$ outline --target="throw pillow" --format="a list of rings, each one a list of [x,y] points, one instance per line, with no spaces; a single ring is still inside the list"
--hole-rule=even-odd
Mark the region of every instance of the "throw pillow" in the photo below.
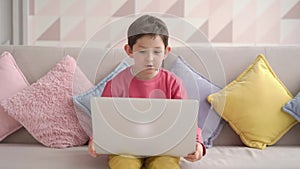
[[[287,112],[288,113],[292,116],[299,122],[300,122],[300,91],[296,96],[282,107],[283,111]]]
[[[91,117],[91,111],[90,98],[93,97],[101,96],[105,86],[107,82],[117,75],[120,72],[130,65],[127,62],[125,58],[124,60],[122,60],[120,64],[108,75],[95,86],[92,88],[80,94],[76,95],[73,96],[73,101],[75,105],[78,116],[80,121],[85,124],[87,130],[86,131],[89,136],[93,135],[91,130],[92,128]]]
[[[81,93],[95,86],[89,81],[85,75],[78,66],[77,68],[76,66],[76,70],[74,74],[73,81],[73,91],[72,95],[76,95]],[[81,126],[84,130],[88,136],[91,136],[91,130],[92,132],[91,125],[91,121],[89,116],[81,109],[73,102],[75,111],[78,119]]]
[[[202,130],[202,135],[205,146],[209,148],[213,146],[213,140],[217,138],[222,128],[223,124],[223,120],[212,108],[210,104],[206,99],[209,94],[216,92],[221,89],[203,76],[197,72],[188,64],[187,64],[183,58],[179,56],[172,64],[169,70],[174,73],[181,78],[186,88],[188,95],[189,99],[196,99],[199,101],[198,120],[198,125]]]
[[[75,112],[72,100],[73,77],[76,67],[76,62],[71,56],[66,56],[53,68],[44,76],[37,81],[10,98],[1,101],[0,103],[8,113],[10,115],[22,124],[34,138],[44,145],[49,147],[60,148],[82,145],[87,142],[88,138],[84,131],[80,125]]]
[[[1,81],[0,86],[0,100],[1,100],[5,99],[21,90],[26,87],[30,85],[29,84],[25,77],[17,65],[12,55],[8,52],[5,52],[1,54],[0,59],[0,77]],[[0,141],[1,141],[9,135],[16,131],[17,130],[23,126],[6,113],[3,109],[0,105]]]
[[[240,137],[244,144],[250,147],[261,149],[263,149],[268,145],[272,145],[276,143],[290,128],[296,124],[296,120],[289,115],[283,112],[281,108],[284,104],[292,98],[292,95],[276,75],[263,55],[259,55],[253,63],[231,83],[218,92],[208,96],[208,100],[213,106],[216,111],[227,121],[233,129]]]
[[[107,82],[112,79],[116,75],[130,65],[124,60],[113,70],[113,71],[102,80],[95,86],[89,90],[82,93],[78,95],[74,95],[73,98],[74,103],[84,110],[89,116],[91,116],[90,103],[90,98],[93,97],[101,96],[102,93]]]

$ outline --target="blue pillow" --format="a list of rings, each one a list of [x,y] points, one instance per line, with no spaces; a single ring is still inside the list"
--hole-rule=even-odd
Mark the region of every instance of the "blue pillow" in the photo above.
[[[282,107],[283,111],[288,113],[292,116],[299,122],[300,122],[300,91],[293,99],[288,102]]]
[[[199,101],[198,120],[198,125],[202,130],[202,135],[204,144],[207,148],[212,147],[214,138],[216,139],[220,132],[223,126],[224,121],[214,110],[210,104],[207,100],[207,96],[220,90],[221,88],[217,86],[203,76],[197,72],[189,65],[185,62],[183,58],[179,56],[173,63],[170,68],[171,73],[172,72],[180,78],[181,78],[186,88],[188,95],[189,99],[196,99]]]
[[[122,60],[120,64],[107,76],[95,86],[89,90],[81,94],[73,96],[73,101],[75,105],[80,107],[88,116],[90,119],[91,117],[91,111],[90,98],[93,97],[97,97],[101,96],[105,86],[107,82],[116,76],[116,75],[130,65],[127,63],[125,59],[123,60]]]

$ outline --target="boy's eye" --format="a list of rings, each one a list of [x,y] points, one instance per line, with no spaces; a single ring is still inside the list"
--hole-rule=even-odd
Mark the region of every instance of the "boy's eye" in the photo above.
[[[142,50],[141,51],[137,51],[142,54],[146,53],[146,51]]]
[[[155,54],[161,54],[163,52],[161,51],[154,51]]]

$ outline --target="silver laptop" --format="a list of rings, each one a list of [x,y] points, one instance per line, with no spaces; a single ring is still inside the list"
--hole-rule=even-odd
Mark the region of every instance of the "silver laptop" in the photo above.
[[[197,120],[199,104],[197,100],[165,99],[134,98],[98,97],[92,97],[91,100],[92,125],[93,129],[94,144],[96,152],[100,154],[114,154],[125,155],[148,156],[163,155],[184,156],[195,151],[197,124]]]

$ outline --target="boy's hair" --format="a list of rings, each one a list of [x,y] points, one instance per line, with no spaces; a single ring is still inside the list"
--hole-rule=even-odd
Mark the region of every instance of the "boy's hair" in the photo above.
[[[128,44],[132,50],[133,45],[135,44],[137,40],[143,36],[148,35],[155,37],[156,36],[160,36],[164,44],[165,48],[168,46],[169,33],[166,24],[160,19],[156,17],[149,15],[143,15],[137,19],[129,26],[127,34],[128,42]]]

